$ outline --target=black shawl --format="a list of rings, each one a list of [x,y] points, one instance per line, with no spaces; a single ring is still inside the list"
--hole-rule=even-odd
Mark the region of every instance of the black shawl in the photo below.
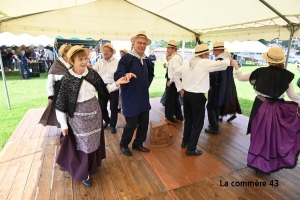
[[[80,78],[75,77],[68,72],[61,80],[59,87],[58,85],[58,90],[57,94],[55,94],[53,106],[54,104],[55,108],[63,112],[68,114],[69,117],[73,117],[74,115],[75,110],[78,96],[81,85],[83,80],[85,80],[94,86],[96,90],[98,93],[98,98],[107,99],[109,98],[109,93],[102,79],[98,73],[94,70],[87,67],[88,71],[87,75],[83,76]]]
[[[272,98],[278,99],[277,98],[281,95],[288,89],[289,85],[289,84],[294,78],[294,74],[289,71],[285,69],[281,69],[273,66],[268,66],[270,67],[265,67],[259,68],[252,72],[249,80],[251,85],[253,85],[253,88],[260,93],[267,95]]]

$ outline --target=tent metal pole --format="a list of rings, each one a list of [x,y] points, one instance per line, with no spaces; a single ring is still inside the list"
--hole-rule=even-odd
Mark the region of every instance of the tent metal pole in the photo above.
[[[283,15],[274,8],[264,0],[258,0],[275,13],[281,18],[285,21],[287,22],[287,24],[286,28],[289,30],[290,34],[289,44],[288,47],[287,53],[286,57],[287,55],[285,66],[286,69],[288,64],[288,59],[290,52],[291,45],[294,33],[294,32],[298,30],[300,26],[299,24],[293,23],[289,20]]]
[[[296,28],[292,26],[288,28],[290,33],[290,37],[286,56],[285,68],[287,69],[289,56],[290,52],[291,45],[295,29],[293,28]]]
[[[8,109],[11,110],[11,107],[9,98],[8,91],[6,83],[5,72],[3,63],[2,58],[3,57],[0,57],[0,61],[2,74],[3,81],[6,94],[7,103],[8,105]]]

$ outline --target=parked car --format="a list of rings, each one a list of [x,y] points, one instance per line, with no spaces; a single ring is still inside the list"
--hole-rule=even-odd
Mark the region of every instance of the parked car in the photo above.
[[[292,55],[293,56],[289,56],[288,61],[289,63],[293,63],[298,64],[300,63],[300,56],[296,56]]]

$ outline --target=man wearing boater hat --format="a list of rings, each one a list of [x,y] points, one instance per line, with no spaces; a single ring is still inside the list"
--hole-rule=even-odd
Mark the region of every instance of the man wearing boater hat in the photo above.
[[[179,100],[179,93],[177,92],[175,84],[172,77],[173,72],[182,66],[183,62],[183,59],[180,54],[177,53],[178,45],[176,41],[172,40],[168,42],[167,49],[167,54],[170,58],[168,67],[167,88],[166,92],[165,113],[165,120],[161,120],[166,122],[169,124],[171,124],[176,121],[177,122],[181,122],[183,121],[183,117]],[[175,114],[175,119],[174,117]]]
[[[179,91],[181,95],[184,99],[184,107],[183,107],[185,119],[184,126],[184,134],[181,146],[183,148],[187,148],[186,155],[190,156],[202,154],[202,151],[196,149],[197,143],[204,123],[206,98],[204,94],[209,90],[209,73],[216,71],[225,70],[230,64],[230,59],[225,59],[221,61],[215,61],[209,59],[209,50],[208,45],[204,44],[195,46],[195,52],[194,57],[190,60],[189,65],[185,65],[177,69],[173,74],[173,79],[176,85],[177,91]]]
[[[229,66],[226,70],[222,71],[214,72],[210,73],[210,88],[211,88],[208,93],[207,113],[208,115],[209,127],[204,131],[206,132],[214,134],[218,134],[219,128],[218,122],[220,113],[220,106],[223,104],[227,104],[232,101],[231,100],[233,72],[233,68]],[[217,42],[213,44],[213,52],[216,60],[220,60],[227,59],[230,57],[228,55],[224,53],[225,48],[224,47],[224,42]]]
[[[134,140],[132,144],[132,148],[144,152],[149,152],[150,150],[142,145],[146,138],[148,129],[149,117],[149,111],[151,108],[149,100],[149,88],[154,76],[154,69],[150,61],[145,54],[146,47],[151,44],[151,40],[147,36],[145,31],[141,31],[133,37],[131,39],[133,46],[132,50],[126,54],[120,59],[117,70],[114,75],[115,80],[117,80],[121,77],[126,76],[130,81],[124,88],[121,84],[122,98],[122,110],[126,120],[126,125],[124,128],[122,136],[120,143],[120,148],[123,154],[129,156],[133,155],[129,149],[128,146],[132,139],[135,129],[136,131],[136,135]]]
[[[119,60],[115,58],[113,56],[116,52],[112,44],[108,43],[104,44],[100,49],[104,56],[104,58],[97,61],[97,62],[93,67],[99,74],[103,80],[106,85],[109,84],[114,84],[114,74],[117,68]],[[111,116],[110,118],[107,109],[108,100],[106,99],[99,99],[101,109],[102,113],[102,117],[104,121],[103,126],[105,128],[110,124],[111,133],[113,133],[113,134],[117,132],[116,127],[117,122],[118,118],[118,111],[119,91],[117,90],[110,93],[110,99],[109,97],[110,103]]]

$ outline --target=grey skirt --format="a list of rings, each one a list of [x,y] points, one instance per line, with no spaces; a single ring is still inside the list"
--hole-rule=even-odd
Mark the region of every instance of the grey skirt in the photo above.
[[[77,149],[82,151],[86,153],[90,153],[97,150],[101,142],[100,137],[102,125],[102,115],[100,107],[98,100],[95,97],[91,99],[84,102],[78,102],[75,109],[74,115],[72,118],[68,117],[68,122],[72,129],[75,137]]]

